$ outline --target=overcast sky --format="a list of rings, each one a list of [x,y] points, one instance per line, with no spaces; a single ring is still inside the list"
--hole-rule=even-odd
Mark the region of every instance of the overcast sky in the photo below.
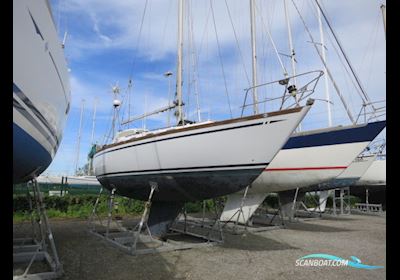
[[[93,109],[96,101],[95,141],[102,144],[110,129],[113,97],[110,89],[116,82],[120,86],[124,109],[121,108],[121,118],[126,118],[128,110],[128,79],[132,79],[130,114],[134,116],[167,105],[175,93],[176,76],[177,28],[178,0],[52,0],[51,4],[60,39],[67,33],[65,53],[70,73],[72,104],[60,147],[54,160],[45,173],[58,174],[72,174],[75,169],[80,111],[84,99],[84,113],[79,158],[79,167],[86,163],[91,141]],[[201,120],[218,120],[240,116],[245,89],[251,86],[252,73],[251,68],[250,13],[249,1],[237,0],[186,0],[184,27],[184,67],[183,74],[185,110],[186,118],[197,121],[197,105],[199,105]],[[365,90],[372,101],[384,101],[386,97],[386,45],[383,21],[380,6],[387,1],[369,0],[321,0],[326,14]],[[265,83],[284,78],[283,71],[273,47],[275,45],[285,70],[292,76],[286,19],[282,0],[256,0],[256,28],[258,84]],[[353,79],[343,65],[344,59],[338,56],[339,50],[327,25],[323,22],[328,67],[339,87],[354,117],[358,114],[362,103]],[[297,74],[324,69],[307,33],[292,0],[287,0],[287,4],[295,53]],[[320,37],[315,0],[293,0],[316,42],[320,43]],[[302,124],[302,130],[328,127],[327,103],[318,99]],[[329,81],[333,125],[348,125],[350,122],[333,87]],[[130,127],[158,128],[167,126],[167,114],[163,113],[134,123]],[[259,100],[283,93],[277,84],[273,87],[264,87],[259,89]],[[326,100],[325,82],[323,76],[318,82],[315,92],[311,97]],[[277,110],[276,104],[262,103],[260,107],[261,112]],[[298,80],[298,85],[313,78],[316,74],[310,74]],[[162,74],[170,70],[174,74],[168,78]],[[252,113],[249,107],[245,114]],[[385,106],[384,102],[375,106]],[[171,124],[175,120],[171,114]]]

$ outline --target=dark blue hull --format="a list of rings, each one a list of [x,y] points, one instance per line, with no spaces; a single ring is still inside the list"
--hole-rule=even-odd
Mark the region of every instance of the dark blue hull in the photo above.
[[[282,149],[290,149],[310,147],[323,146],[341,144],[361,142],[370,142],[384,129],[386,125],[386,121],[376,121],[378,122],[369,123],[365,125],[350,126],[341,128],[335,128],[323,130],[314,133],[310,132],[300,133],[289,138],[288,142],[284,146]]]
[[[303,135],[291,137],[285,145],[283,149],[290,149],[295,148],[316,146],[331,145],[351,143],[362,142],[370,142],[386,127],[386,121],[376,121],[378,122],[369,123],[365,125],[355,127],[350,125],[348,128],[307,135]],[[300,189],[303,192],[322,191],[331,189],[349,187],[355,184],[361,177],[355,177],[351,178],[335,178],[326,182]]]
[[[17,125],[14,122],[13,127],[13,184],[27,182],[35,176],[40,175],[50,164],[52,160],[51,155],[47,152],[45,148],[27,133]]]

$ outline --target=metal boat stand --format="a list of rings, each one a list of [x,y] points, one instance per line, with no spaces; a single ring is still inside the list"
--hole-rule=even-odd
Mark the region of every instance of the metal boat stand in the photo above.
[[[323,213],[322,215],[321,206],[322,204],[327,202],[328,197],[322,201],[317,201],[315,197],[316,196],[311,196],[311,197],[313,201],[317,206],[314,208],[317,210],[310,210],[305,204],[303,200],[297,201],[297,196],[299,188],[297,188],[293,206],[294,208],[294,215],[297,220],[299,220],[299,218],[305,219],[309,218],[313,219],[318,218],[322,218]],[[303,199],[305,199],[305,195]]]
[[[280,201],[278,201],[279,206],[276,212],[271,215],[266,211],[262,214],[259,207],[254,214],[250,217],[245,224],[239,224],[240,215],[244,216],[243,207],[247,194],[249,185],[245,190],[241,203],[240,207],[232,216],[229,220],[225,221],[222,228],[226,230],[232,234],[242,234],[247,231],[248,232],[260,232],[284,228],[285,225],[282,214]],[[280,222],[276,223],[275,220],[279,215]],[[232,221],[236,214],[237,216],[236,221]]]
[[[350,193],[350,187],[346,187],[344,188],[334,189],[333,192],[333,213],[331,213],[335,216],[339,214],[341,215],[347,215],[351,214]],[[339,201],[340,208],[340,212],[338,213],[337,207],[336,204],[337,201]],[[347,196],[347,203],[345,198]],[[337,195],[337,192],[339,192],[339,195]]]
[[[261,208],[257,209],[252,218],[251,219],[251,223],[247,230],[251,232],[261,232],[265,231],[285,228],[286,224],[283,216],[280,201],[279,204],[278,209],[275,210],[272,214],[266,209]]]
[[[183,230],[180,227],[181,223],[175,221],[171,229],[172,233],[166,236],[165,242],[152,236],[147,223],[151,209],[152,199],[154,193],[157,189],[157,183],[153,182],[149,182],[151,189],[150,193],[140,220],[132,230],[122,225],[121,221],[118,222],[113,219],[114,202],[115,194],[115,189],[112,190],[108,199],[108,216],[105,224],[96,212],[100,201],[101,189],[88,222],[90,233],[104,240],[114,247],[115,247],[130,255],[140,255],[187,249],[216,245],[217,242],[210,236],[206,236],[188,231],[188,227],[185,226]],[[198,239],[203,237],[203,242],[193,242],[174,240],[178,234],[182,236],[182,232],[185,235],[189,235]],[[115,226],[111,227],[113,221]]]
[[[220,219],[220,213],[218,210],[218,206],[219,202],[217,199],[213,199],[214,205],[214,218],[205,218],[205,201],[203,201],[203,214],[201,219],[193,217],[188,217],[185,207],[175,220],[170,229],[173,232],[190,236],[197,238],[203,241],[203,244],[210,245],[216,245],[224,243],[224,237]]]
[[[31,182],[27,183],[27,197],[30,209],[32,237],[13,238],[13,267],[15,268],[27,264],[22,275],[13,275],[13,280],[19,280],[26,279],[30,280],[37,279],[54,279],[60,277],[63,273],[62,265],[59,260],[52,232],[49,224],[43,197],[36,179],[33,179]],[[40,262],[46,264],[46,267],[51,269],[49,271],[30,273],[33,267]],[[28,189],[31,185],[33,197]]]
[[[350,191],[350,187],[344,187],[340,188],[332,189],[332,208],[328,208],[326,207],[324,212],[322,212],[320,207],[325,201],[325,200],[320,202],[315,200],[314,196],[313,199],[317,205],[316,209],[320,212],[310,211],[305,205],[302,201],[300,205],[305,210],[296,209],[296,216],[304,218],[320,218],[328,216],[347,215],[351,214]],[[339,205],[339,210],[338,207],[338,203]],[[326,200],[328,199],[327,196]]]
[[[382,204],[373,204],[369,203],[369,191],[367,187],[366,190],[366,202],[364,203],[355,203],[355,210],[358,212],[370,214],[371,213],[383,213],[383,211]]]

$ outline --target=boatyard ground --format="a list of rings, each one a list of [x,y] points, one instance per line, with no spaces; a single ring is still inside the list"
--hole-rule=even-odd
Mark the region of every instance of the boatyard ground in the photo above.
[[[318,280],[331,279],[386,279],[386,214],[372,216],[366,215],[345,215],[334,217],[327,217],[320,219],[310,219],[288,224],[285,229],[277,229],[263,232],[232,235],[225,233],[225,244],[217,246],[139,256],[127,255],[87,232],[87,221],[75,219],[59,220],[51,220],[51,224],[61,262],[63,263],[64,273],[62,280],[71,279],[114,279],[216,279],[220,280],[247,279],[314,279]],[[367,270],[348,267],[302,267],[296,266],[296,260],[306,255],[318,253],[329,254],[348,259],[352,256],[359,258],[363,264],[379,266],[384,266],[384,268],[373,270]],[[17,226],[16,231],[24,229]]]

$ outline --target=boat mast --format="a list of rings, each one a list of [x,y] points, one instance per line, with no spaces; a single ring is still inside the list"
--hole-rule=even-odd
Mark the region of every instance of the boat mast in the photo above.
[[[295,79],[296,74],[296,70],[295,63],[296,63],[295,58],[295,53],[293,45],[292,37],[291,28],[289,17],[286,0],[283,1],[284,5],[285,15],[287,28],[288,32],[288,38],[290,54],[291,63],[292,69],[293,85],[290,87],[294,86],[295,90],[296,88],[296,77]],[[296,129],[296,131],[300,131],[303,129],[302,128],[301,121]],[[299,105],[298,102],[298,98],[297,93],[294,97],[296,104]],[[297,92],[296,89],[294,92]]]
[[[253,112],[254,114],[258,114],[258,106],[257,87],[256,89],[257,83],[257,66],[256,45],[255,24],[255,16],[254,1],[256,0],[250,0],[250,15],[251,31],[251,35],[252,57],[252,83],[253,105]]]
[[[338,86],[333,78],[333,77],[328,67],[323,59],[321,54],[311,33],[306,23],[297,6],[293,0],[292,1],[293,5],[295,8],[300,18],[309,37],[311,41],[311,42],[315,49],[320,59],[324,65],[327,74],[330,79],[337,94],[341,100],[347,114],[350,120],[353,124],[357,124],[353,117],[350,110],[347,105],[342,95]],[[319,9],[321,9],[319,5]],[[317,4],[318,6],[318,1]]]
[[[83,99],[82,99],[80,116],[80,120],[78,133],[77,146],[77,152],[75,166],[75,175],[77,175],[79,162],[80,145],[81,135],[82,123],[84,107],[85,100]]]
[[[177,118],[177,123],[182,125],[184,124],[183,120],[182,95],[182,68],[183,46],[183,12],[184,0],[179,0],[178,19],[178,40],[177,69],[176,92],[176,100],[177,110],[175,114]]]
[[[119,108],[121,104],[121,102],[118,98],[119,92],[120,94],[120,89],[117,82],[117,84],[111,88],[114,96],[113,105],[114,109],[112,123],[112,132],[111,139],[114,139],[116,126],[117,125],[116,121],[117,122],[119,115],[118,116],[119,110]]]
[[[386,38],[386,7],[383,3],[380,7],[382,11],[383,20],[385,35],[385,40]]]
[[[317,5],[318,17],[321,45],[321,49],[322,59],[324,62],[324,71],[326,74],[327,70],[325,64],[326,66],[326,57],[325,46],[323,29],[320,10]],[[328,126],[331,127],[332,125],[332,118],[331,109],[330,96],[328,84],[328,75],[325,75],[324,79],[325,81],[325,93],[327,102],[328,120]]]
[[[284,6],[286,22],[288,33],[288,38],[290,53],[291,62],[292,70],[292,76],[296,76],[296,71],[295,62],[296,64],[295,57],[295,53],[293,45],[292,37],[291,28],[288,11],[287,6],[287,0],[284,0],[283,2]],[[293,78],[293,82],[296,87],[296,78]],[[295,97],[296,103],[298,102],[298,98],[297,95]]]
[[[359,87],[362,93],[361,97],[363,101],[364,105],[370,105],[375,112],[377,110],[376,109],[372,102],[370,100],[358,76],[355,71],[355,70],[345,52],[341,44],[337,35],[336,34],[327,18],[327,17],[318,1],[316,0],[315,1],[320,11],[336,42],[343,56],[347,63],[347,64],[351,71],[355,80]]]
[[[95,121],[96,114],[97,100],[98,102],[97,98],[95,98],[94,103],[94,108],[92,120],[92,127],[91,138],[91,142],[89,143],[94,144],[94,137]]]

